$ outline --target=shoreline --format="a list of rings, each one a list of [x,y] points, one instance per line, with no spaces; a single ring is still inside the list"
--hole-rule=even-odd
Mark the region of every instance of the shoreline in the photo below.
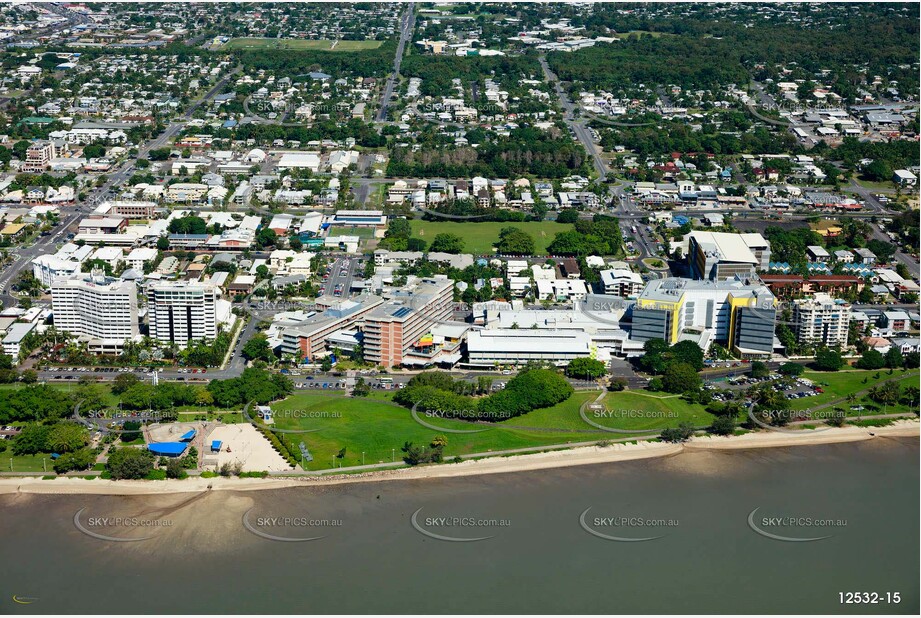
[[[635,444],[617,443],[606,447],[592,446],[530,454],[490,457],[453,464],[446,464],[325,477],[308,475],[290,478],[195,478],[162,481],[86,479],[78,477],[64,477],[46,481],[38,477],[0,477],[0,495],[25,494],[56,495],[157,495],[222,491],[250,491],[390,481],[421,480],[522,472],[673,456],[685,452],[712,450],[718,451],[793,447],[874,440],[878,438],[915,437],[920,436],[918,419],[898,421],[886,427],[847,427],[797,433],[766,431],[754,432],[738,436],[707,436],[695,437],[682,444],[642,441]]]

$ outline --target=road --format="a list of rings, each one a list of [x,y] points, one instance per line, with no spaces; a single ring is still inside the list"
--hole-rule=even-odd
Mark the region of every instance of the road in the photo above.
[[[323,291],[325,295],[334,296],[336,287],[341,285],[341,297],[348,297],[351,286],[354,279],[357,260],[357,258],[338,258],[332,263],[328,279],[324,285]]]
[[[575,136],[582,144],[587,153],[592,157],[596,171],[600,179],[604,180],[608,176],[609,170],[601,155],[600,151],[594,142],[592,136],[582,120],[577,120],[575,114],[576,108],[561,85],[557,77],[550,68],[544,55],[538,57],[545,79],[549,83],[554,83],[556,94],[564,111],[564,121],[570,128]]]
[[[406,44],[411,40],[415,22],[415,4],[409,3],[405,12],[401,20],[401,31],[394,61],[393,71],[388,78],[382,93],[381,100],[376,118],[376,121],[381,122],[386,120],[389,105],[399,78],[400,67]]]

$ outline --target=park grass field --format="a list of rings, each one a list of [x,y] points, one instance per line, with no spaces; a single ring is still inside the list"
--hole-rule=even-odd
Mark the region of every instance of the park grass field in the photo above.
[[[586,416],[595,423],[607,427],[630,430],[646,430],[657,431],[686,422],[698,427],[708,426],[713,420],[713,416],[705,411],[702,405],[689,403],[677,395],[665,393],[656,393],[645,391],[622,391],[607,394],[601,402],[603,415],[597,417],[590,411],[586,410]]]
[[[446,435],[448,443],[444,451],[446,461],[458,455],[546,445],[609,439],[612,435],[600,430],[595,430],[579,419],[578,410],[583,403],[597,398],[598,392],[580,392],[561,404],[489,426],[420,415],[425,424],[447,429],[464,430],[487,429],[477,433],[458,434],[425,427],[414,421],[409,410],[396,405],[381,397],[357,399],[311,393],[298,393],[273,406],[276,427],[283,429],[319,429],[310,433],[286,434],[287,439],[295,444],[303,440],[315,459],[306,466],[310,470],[361,465],[363,451],[365,464],[401,461],[400,449],[406,441],[427,446],[436,435]],[[335,457],[343,447],[347,450],[342,460]]]
[[[328,236],[356,236],[363,240],[373,238],[375,233],[374,228],[365,227],[347,226],[341,225],[339,226],[333,226],[329,228]]]
[[[31,455],[13,455],[10,450],[0,453],[0,471],[5,472],[43,472],[47,471],[50,474],[54,474],[52,466],[53,462],[49,453],[42,453]]]
[[[298,393],[272,406],[275,413],[275,426],[280,429],[316,430],[309,433],[286,434],[294,445],[303,440],[315,459],[306,466],[308,470],[361,465],[363,452],[366,465],[400,460],[400,448],[404,443],[427,444],[437,435],[445,435],[449,441],[444,453],[446,461],[459,455],[547,445],[599,441],[626,437],[622,434],[594,427],[583,420],[579,413],[580,407],[597,399],[599,391],[578,391],[568,400],[550,408],[541,409],[497,423],[478,433],[458,434],[426,427],[414,421],[409,411],[390,402],[393,393],[375,392],[367,399],[347,399],[339,394]],[[606,393],[602,404],[609,415],[598,417],[586,408],[586,417],[603,427],[653,433],[686,421],[698,426],[708,426],[713,417],[704,411],[703,406],[687,403],[679,397],[641,391]],[[452,430],[482,429],[484,425],[419,415],[426,424]],[[344,447],[347,453],[341,460],[335,456]]]
[[[498,240],[499,231],[505,227],[516,227],[527,233],[534,239],[537,255],[546,255],[548,244],[552,242],[557,233],[572,230],[572,225],[549,221],[533,222],[468,222],[411,220],[412,236],[430,243],[438,233],[453,233],[465,239],[464,252],[489,255],[494,253],[493,246]]]
[[[854,179],[859,186],[872,190],[895,190],[896,186],[895,183],[890,180],[882,181],[875,181],[863,178],[858,176]]]
[[[836,372],[805,371],[803,377],[810,380],[818,386],[822,387],[825,392],[816,396],[791,400],[791,409],[796,410],[814,409],[818,406],[867,390],[876,385],[893,378],[899,378],[899,385],[903,388],[913,384],[917,386],[919,378],[919,371],[915,369],[910,370],[900,369],[889,375],[887,370],[844,370]],[[852,405],[845,401],[838,405],[847,409]],[[859,403],[865,396],[857,395]]]
[[[344,41],[296,39],[250,38],[232,38],[223,46],[229,50],[281,50],[304,51],[308,50],[321,51],[352,52],[379,48],[383,42],[370,40],[364,41]]]

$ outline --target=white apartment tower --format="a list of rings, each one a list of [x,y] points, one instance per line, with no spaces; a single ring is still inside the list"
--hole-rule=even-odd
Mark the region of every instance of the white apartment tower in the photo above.
[[[55,279],[51,286],[53,316],[56,329],[82,338],[93,352],[118,353],[124,348],[125,342],[139,337],[137,291],[136,285],[132,282],[108,278],[95,272],[91,275]]]
[[[846,346],[847,342],[848,329],[851,315],[851,305],[841,300],[835,299],[824,293],[816,293],[813,298],[794,301],[793,317],[797,339],[804,343],[823,343],[828,346]]]
[[[217,335],[217,303],[220,298],[220,292],[216,285],[182,282],[160,282],[149,285],[147,293],[150,337],[162,342],[172,342],[181,347],[185,347],[191,340],[213,340]]]

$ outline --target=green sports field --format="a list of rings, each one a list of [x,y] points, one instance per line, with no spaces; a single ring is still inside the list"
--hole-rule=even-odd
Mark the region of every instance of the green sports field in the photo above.
[[[534,239],[537,255],[545,255],[547,246],[554,238],[557,233],[573,229],[572,225],[549,221],[535,222],[468,222],[411,220],[411,224],[413,237],[420,238],[430,243],[438,233],[453,233],[465,239],[464,251],[477,254],[492,254],[494,245],[498,240],[499,231],[506,227],[516,227],[527,233]]]
[[[375,49],[381,46],[382,41],[367,40],[363,41],[288,39],[256,38],[232,38],[225,45],[225,49],[236,50],[308,50],[350,52]]]

